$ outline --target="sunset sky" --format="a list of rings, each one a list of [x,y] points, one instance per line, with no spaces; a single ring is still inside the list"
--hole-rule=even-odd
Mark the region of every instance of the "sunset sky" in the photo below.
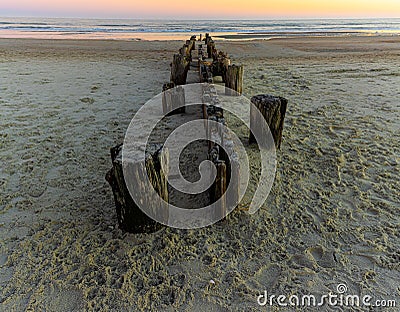
[[[210,18],[283,18],[292,17],[296,18],[311,17],[400,17],[400,0],[216,0],[205,0],[197,1],[177,0],[173,1],[159,0],[64,0],[0,0],[0,16],[15,16],[74,17],[145,18],[199,18],[203,19]]]

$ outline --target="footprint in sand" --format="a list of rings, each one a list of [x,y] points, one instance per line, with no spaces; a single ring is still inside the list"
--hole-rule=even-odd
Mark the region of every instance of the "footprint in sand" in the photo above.
[[[292,256],[291,261],[292,262],[302,267],[309,268],[307,269],[315,270],[317,266],[317,264],[314,258],[310,254],[306,253],[307,254],[297,254]]]
[[[81,98],[80,101],[84,103],[92,104],[96,101],[92,98],[88,97],[83,97],[85,98]]]
[[[8,258],[7,254],[1,253],[0,254],[0,267],[7,263]]]
[[[95,93],[99,88],[97,85],[93,85],[91,88],[91,93]]]
[[[261,267],[256,273],[255,271],[254,280],[267,289],[271,289],[276,286],[279,280],[279,278],[281,274],[281,268],[279,265],[274,264],[267,266],[265,266]]]
[[[311,255],[318,265],[324,268],[333,268],[337,266],[338,265],[338,261],[337,256],[334,251],[327,250],[321,246],[314,246],[316,247],[312,247],[307,250],[307,253]]]
[[[28,195],[32,197],[37,198],[41,197],[45,192],[46,191],[48,186],[47,182],[37,178],[32,178],[34,179],[27,179],[27,180],[22,186],[22,190]]]
[[[321,246],[317,246],[315,247],[309,248],[308,251],[312,256],[315,260],[315,261],[319,261],[322,257],[324,252],[322,247]]]

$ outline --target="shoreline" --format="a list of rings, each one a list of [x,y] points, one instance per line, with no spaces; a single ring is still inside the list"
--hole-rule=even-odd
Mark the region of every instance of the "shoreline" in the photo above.
[[[313,37],[309,36],[299,37],[287,38],[273,38],[269,40],[257,39],[249,41],[245,40],[219,41],[219,45],[235,58],[239,59],[263,57],[267,54],[269,58],[318,57],[332,55],[346,57],[349,53],[363,55],[381,55],[397,57],[400,55],[400,36],[349,36]],[[0,53],[4,56],[25,56],[49,58],[58,57],[78,57],[100,56],[104,58],[117,58],[123,56],[129,58],[139,57],[134,53],[142,53],[141,57],[145,57],[144,52],[159,51],[162,58],[167,56],[176,51],[177,40],[150,41],[144,40],[139,41],[92,39],[42,39],[20,38],[0,38]]]
[[[0,39],[26,39],[49,40],[96,40],[119,41],[179,41],[186,40],[188,35],[196,33],[106,33],[80,33],[40,32],[20,31],[0,30]],[[373,37],[400,37],[400,32],[384,31],[374,31],[371,30],[367,31],[305,31],[293,32],[256,32],[252,33],[240,32],[227,32],[209,33],[216,41],[238,41],[271,40],[277,38],[289,39],[294,38],[321,38],[328,37],[326,38],[336,37],[340,38],[345,37],[362,37],[366,36]]]

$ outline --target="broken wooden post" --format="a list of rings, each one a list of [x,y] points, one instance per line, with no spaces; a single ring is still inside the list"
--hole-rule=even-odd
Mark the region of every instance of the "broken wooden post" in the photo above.
[[[206,33],[205,35],[205,39],[204,40],[206,45],[207,45],[209,40],[211,40],[211,38],[209,34],[210,33]]]
[[[217,55],[217,57],[213,60],[212,67],[212,72],[213,76],[220,76],[222,77],[222,81],[225,82],[226,80],[226,74],[228,66],[232,63],[231,62],[229,58],[228,58],[226,54],[220,51]]]
[[[189,40],[186,40],[186,44],[184,44],[188,46],[188,55],[191,56],[191,51],[193,50],[192,45],[193,45],[193,41]]]
[[[168,116],[176,114],[185,113],[185,92],[183,87],[179,86],[171,88],[167,88],[167,84],[164,84],[163,89],[162,99],[163,113],[164,115]]]
[[[193,37],[192,35],[190,39],[191,45],[191,51],[193,51],[196,47],[196,37],[194,34]]]
[[[212,83],[213,81],[211,67],[211,63],[206,61],[204,61],[199,58],[199,72],[200,82],[205,82]]]
[[[243,65],[238,66],[234,65],[228,65],[228,66],[225,79],[226,95],[238,95],[242,94],[243,86]],[[237,92],[233,92],[230,90],[233,90]]]
[[[188,44],[184,44],[182,48],[179,49],[179,53],[184,56],[190,58],[190,54],[191,56],[190,52],[191,52],[190,48]]]
[[[237,206],[239,203],[240,196],[239,195],[240,192],[239,188],[240,184],[240,164],[236,154],[233,157],[232,153],[230,157],[231,157],[229,169],[227,172],[227,177],[229,177],[228,186],[229,184],[232,189],[232,193],[231,191],[232,196],[228,197],[227,198],[226,200],[229,207]]]
[[[169,83],[164,83],[163,86],[162,90],[163,92],[167,90],[171,89],[175,87],[175,84],[172,82],[167,82]]]
[[[120,228],[128,232],[135,233],[150,233],[161,229],[162,225],[149,217],[140,209],[132,198],[127,187],[124,175],[122,160],[122,144],[111,149],[111,156],[113,166],[106,175],[106,179],[112,188],[116,207],[118,221]],[[168,183],[166,177],[160,168],[168,168],[168,152],[162,148],[153,144],[146,154],[146,158],[144,162],[140,162],[129,164],[129,169],[133,177],[143,179],[144,175],[148,175],[154,189],[167,203],[168,201]],[[166,204],[165,207],[161,207],[163,212],[162,218],[166,221],[168,220],[168,207]],[[144,194],[148,194],[148,190],[136,190]],[[140,187],[140,183],[137,183],[138,187]],[[147,199],[151,202],[151,197]],[[157,215],[160,216],[159,209]]]
[[[219,219],[223,219],[226,216],[227,212],[226,200],[227,180],[227,168],[225,162],[226,161],[219,160],[215,163],[217,172],[215,180],[214,191],[214,199],[215,201],[220,200],[220,204],[216,207],[216,214]]]
[[[207,46],[207,50],[208,58],[213,58],[213,52],[216,50],[214,41],[211,39],[209,40],[208,41]]]
[[[227,57],[225,57],[222,61],[222,79],[225,84],[226,80],[226,76],[228,69],[228,68],[231,64],[231,60]]]
[[[216,174],[215,178],[212,182],[212,186],[210,189],[210,203],[215,205],[215,214],[216,218],[221,219],[226,216],[227,208],[226,204],[227,204],[225,193],[226,193],[228,183],[227,182],[227,167],[225,161],[219,159],[220,148],[218,145],[214,145],[209,151],[208,156],[208,160],[212,162],[211,166],[215,166],[216,170]],[[219,205],[215,204],[219,199],[220,201]]]
[[[182,85],[186,84],[187,75],[190,65],[190,60],[187,59],[187,57],[181,54],[174,54],[173,61],[171,65],[171,76],[170,80],[176,85]]]
[[[285,115],[287,107],[287,99],[280,97],[264,94],[260,95],[254,96],[251,99],[251,103],[253,103],[256,107],[251,106],[250,115],[250,129],[252,129],[258,133],[262,133],[262,126],[263,120],[259,120],[259,114],[256,114],[255,109],[259,110],[264,119],[267,123],[271,132],[276,147],[279,149],[281,144],[282,139],[282,135]],[[250,134],[249,143],[255,143],[256,139],[251,131]],[[263,137],[267,137],[264,134]]]

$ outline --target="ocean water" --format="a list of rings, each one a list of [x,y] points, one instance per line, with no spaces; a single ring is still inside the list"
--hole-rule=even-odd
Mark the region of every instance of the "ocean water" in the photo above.
[[[161,38],[177,39],[186,38],[188,33],[203,33],[207,32],[216,35],[246,34],[248,39],[253,35],[259,37],[297,35],[301,34],[340,35],[351,33],[374,33],[381,34],[385,33],[400,34],[400,18],[388,19],[309,19],[287,20],[203,20],[199,21],[171,20],[110,19],[51,18],[11,18],[0,18],[0,37],[62,38],[111,39],[156,39]]]

